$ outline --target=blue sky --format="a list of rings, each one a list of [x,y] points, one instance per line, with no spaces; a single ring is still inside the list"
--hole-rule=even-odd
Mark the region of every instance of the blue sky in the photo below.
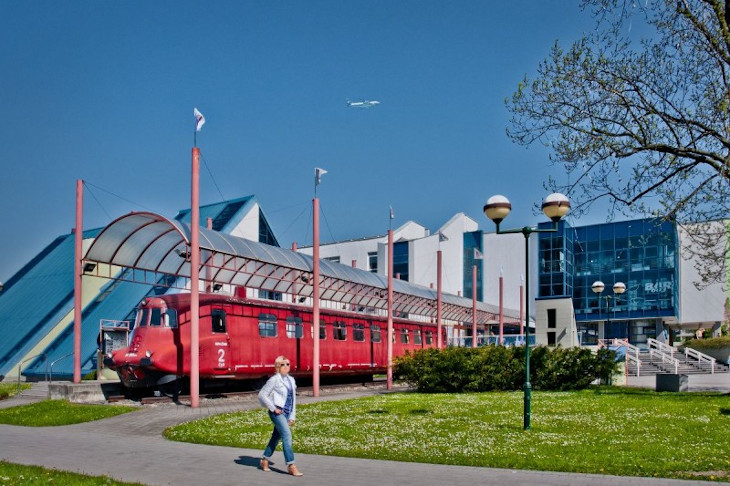
[[[509,115],[504,104],[524,75],[531,76],[556,39],[567,45],[594,26],[589,14],[570,1],[340,1],[100,2],[0,1],[3,28],[0,32],[0,89],[2,93],[0,184],[3,236],[0,240],[0,281],[5,281],[55,238],[74,227],[75,180],[86,180],[84,228],[99,227],[130,211],[149,210],[171,217],[190,204],[190,154],[193,141],[193,106],[204,114],[207,122],[197,137],[204,161],[201,170],[201,203],[206,204],[256,193],[282,245],[311,243],[311,206],[314,166],[329,170],[318,190],[323,212],[322,241],[380,234],[388,229],[388,206],[394,206],[396,226],[412,218],[434,231],[457,212],[465,212],[489,232],[495,228],[480,211],[487,197],[501,192],[514,203],[506,227],[535,224],[541,220],[531,208],[546,195],[542,185],[552,171],[545,148],[536,145],[527,149],[511,143],[505,133]],[[346,107],[345,100],[378,99],[382,105],[365,111]],[[605,220],[605,214],[595,214],[581,224]]]

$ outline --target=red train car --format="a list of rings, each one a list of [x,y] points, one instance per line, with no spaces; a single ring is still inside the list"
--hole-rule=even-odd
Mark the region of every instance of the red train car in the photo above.
[[[293,376],[303,377],[312,376],[313,331],[311,308],[274,301],[244,299],[217,294],[200,294],[199,309],[199,374],[201,379],[259,379],[274,373],[273,360],[281,354],[291,359]],[[124,385],[131,388],[154,387],[171,383],[190,375],[190,294],[174,294],[144,299],[139,306],[129,346],[114,352],[104,360],[106,365],[116,370]],[[320,315],[320,375],[370,375],[384,373],[387,368],[387,319],[379,316],[321,308]],[[425,347],[435,347],[437,342],[437,326],[433,324],[394,318],[393,356]]]

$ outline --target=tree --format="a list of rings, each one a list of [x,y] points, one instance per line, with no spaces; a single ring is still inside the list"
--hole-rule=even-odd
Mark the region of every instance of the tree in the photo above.
[[[730,0],[583,0],[582,8],[594,12],[597,30],[575,42],[565,51],[557,41],[546,59],[541,62],[534,80],[526,77],[506,104],[512,114],[508,135],[523,146],[539,141],[550,147],[552,163],[563,165],[573,181],[569,184],[547,183],[550,189],[566,193],[573,201],[573,210],[581,215],[600,199],[611,201],[611,213],[663,216],[685,226],[692,241],[702,285],[725,281],[728,252],[727,230],[723,224],[687,224],[728,218],[730,211]]]

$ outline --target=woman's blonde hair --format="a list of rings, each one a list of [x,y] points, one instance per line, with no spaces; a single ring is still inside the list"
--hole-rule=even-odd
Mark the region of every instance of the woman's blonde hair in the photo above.
[[[289,361],[289,359],[282,355],[279,355],[275,360],[275,368],[278,370],[281,366],[284,361]]]

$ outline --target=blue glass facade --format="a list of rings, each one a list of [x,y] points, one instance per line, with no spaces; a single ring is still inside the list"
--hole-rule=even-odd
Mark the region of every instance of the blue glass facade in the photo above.
[[[477,300],[483,301],[482,274],[483,276],[483,259],[475,259],[475,248],[483,255],[482,240],[483,240],[481,231],[463,233],[463,246],[464,250],[463,263],[463,282],[464,296],[472,299],[474,290],[472,284],[472,267],[476,264],[477,272]]]
[[[677,229],[674,223],[656,219],[643,219],[623,222],[600,224],[573,228],[566,222],[561,222],[558,233],[541,233],[539,241],[538,270],[539,280],[538,299],[572,297],[579,335],[583,335],[583,344],[593,344],[601,333],[604,338],[627,338],[635,344],[642,344],[649,336],[654,338],[663,318],[678,315],[679,266]],[[626,292],[620,295],[614,294],[612,288],[617,281],[626,284]],[[605,284],[605,289],[599,296],[592,291],[592,284],[599,280]],[[599,323],[603,323],[602,333],[598,331]],[[540,225],[546,228],[551,224]]]
[[[407,241],[399,242],[393,244],[393,269],[394,275],[400,275],[400,280],[409,281],[409,242]]]

